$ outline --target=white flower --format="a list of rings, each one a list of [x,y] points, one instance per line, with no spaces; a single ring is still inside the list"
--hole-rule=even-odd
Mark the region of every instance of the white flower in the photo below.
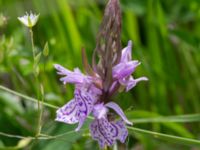
[[[39,14],[37,15],[30,13],[31,14],[25,13],[27,14],[21,17],[18,17],[18,20],[26,26],[30,28],[31,28],[37,23],[39,16]]]

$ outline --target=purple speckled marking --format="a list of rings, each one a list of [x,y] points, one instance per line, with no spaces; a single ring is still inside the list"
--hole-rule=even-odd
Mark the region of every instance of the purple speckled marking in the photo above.
[[[105,118],[100,118],[102,119],[96,119],[91,123],[90,127],[90,131],[93,139],[98,141],[101,148],[102,148],[106,145],[111,146],[117,141],[115,140],[119,140],[123,143],[124,143],[126,138],[128,134],[127,130],[123,122],[124,121],[110,122]]]

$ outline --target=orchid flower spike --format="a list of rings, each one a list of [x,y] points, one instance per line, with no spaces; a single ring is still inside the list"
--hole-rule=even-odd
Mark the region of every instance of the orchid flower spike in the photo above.
[[[27,14],[21,17],[18,17],[18,19],[21,23],[30,28],[31,28],[36,25],[37,22],[39,18],[39,14],[37,15],[30,12],[30,14],[26,13]]]
[[[92,62],[92,66],[89,65],[84,49],[82,52],[83,64],[86,74],[83,74],[80,69],[76,68],[73,70],[69,70],[58,64],[55,64],[54,66],[58,74],[62,76],[59,80],[65,84],[72,84],[75,86],[74,97],[63,106],[58,109],[56,113],[56,121],[62,122],[68,124],[78,124],[75,131],[79,131],[87,118],[90,114],[94,116],[94,120],[90,124],[89,130],[90,128],[91,137],[98,142],[100,147],[103,148],[107,146],[113,146],[118,141],[124,144],[129,133],[125,125],[132,125],[132,122],[128,120],[123,111],[117,103],[113,102],[113,96],[122,90],[127,92],[137,85],[138,81],[144,81],[149,80],[145,77],[140,77],[135,79],[132,75],[140,64],[139,60],[132,60],[132,42],[129,40],[127,47],[121,50],[121,13],[119,4],[119,0],[109,0],[105,12],[103,21],[98,35],[96,47],[93,54]],[[113,113],[118,115],[119,119],[115,118]],[[99,58],[99,62],[95,61],[97,56]]]

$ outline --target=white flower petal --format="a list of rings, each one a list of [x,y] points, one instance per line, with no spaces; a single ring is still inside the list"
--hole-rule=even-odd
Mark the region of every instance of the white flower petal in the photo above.
[[[37,15],[30,13],[29,15],[27,12],[27,14],[21,17],[18,17],[18,19],[21,23],[30,28],[32,28],[37,22],[39,18],[39,14]]]

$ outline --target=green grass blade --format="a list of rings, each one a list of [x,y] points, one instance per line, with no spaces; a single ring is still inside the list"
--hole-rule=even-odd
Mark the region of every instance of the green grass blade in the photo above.
[[[194,146],[195,145],[200,146],[200,140],[199,140],[188,138],[181,137],[167,134],[160,133],[146,130],[141,129],[133,127],[128,127],[129,131],[134,134],[134,132],[135,132],[145,135],[153,137],[157,139],[159,139],[171,142],[175,142],[177,144],[190,145]]]
[[[133,119],[132,121],[135,123],[157,123],[172,122],[186,123],[187,122],[200,122],[200,114],[188,114],[186,115],[182,115],[172,116],[158,117],[154,118],[156,117],[152,118],[147,118]]]

